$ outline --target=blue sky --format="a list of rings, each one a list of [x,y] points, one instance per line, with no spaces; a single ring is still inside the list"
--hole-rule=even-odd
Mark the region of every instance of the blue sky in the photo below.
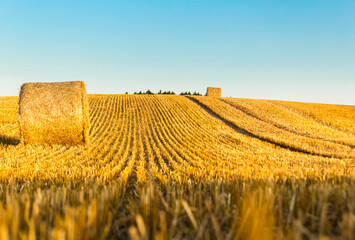
[[[86,82],[88,93],[123,93],[149,89],[153,91],[164,90],[205,92],[208,85],[222,87],[222,96],[346,104],[355,105],[355,1],[302,0],[286,1],[196,1],[192,0],[166,1],[149,0],[143,1],[41,1],[0,1],[0,96],[17,95],[21,84],[26,82],[82,80]]]

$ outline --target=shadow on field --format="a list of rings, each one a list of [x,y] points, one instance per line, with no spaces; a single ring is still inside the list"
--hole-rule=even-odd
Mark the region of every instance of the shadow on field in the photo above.
[[[20,142],[20,140],[16,138],[11,137],[4,135],[0,134],[0,144],[5,145],[18,145]]]

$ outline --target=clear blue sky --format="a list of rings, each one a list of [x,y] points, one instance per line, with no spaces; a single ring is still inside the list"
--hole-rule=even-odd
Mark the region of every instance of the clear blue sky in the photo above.
[[[199,91],[204,94],[208,85],[222,87],[223,96],[347,104],[355,105],[355,1],[314,0],[274,1],[217,1],[199,0],[159,1],[155,0],[137,1],[41,1],[0,1],[0,96],[17,95],[21,84],[26,82],[82,80],[86,82],[88,93],[120,93],[147,90]]]

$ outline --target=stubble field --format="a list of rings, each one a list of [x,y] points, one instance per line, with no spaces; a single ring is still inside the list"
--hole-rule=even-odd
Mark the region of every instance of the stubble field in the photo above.
[[[0,239],[216,239],[354,239],[355,233],[355,107],[304,103],[228,98],[194,97],[152,95],[89,95],[90,117],[90,144],[86,146],[60,146],[23,145],[19,141],[18,112],[18,97],[0,97]]]

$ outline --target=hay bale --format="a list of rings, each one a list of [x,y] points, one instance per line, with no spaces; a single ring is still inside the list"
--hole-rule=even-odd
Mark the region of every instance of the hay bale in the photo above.
[[[208,86],[206,96],[217,97],[221,97],[221,88],[209,87]]]
[[[86,90],[84,82],[78,81],[73,82],[39,83],[26,83],[21,86],[19,106],[21,143],[30,144],[43,144],[47,145],[56,144],[66,144],[70,145],[79,144],[88,144],[89,123],[88,104]]]

